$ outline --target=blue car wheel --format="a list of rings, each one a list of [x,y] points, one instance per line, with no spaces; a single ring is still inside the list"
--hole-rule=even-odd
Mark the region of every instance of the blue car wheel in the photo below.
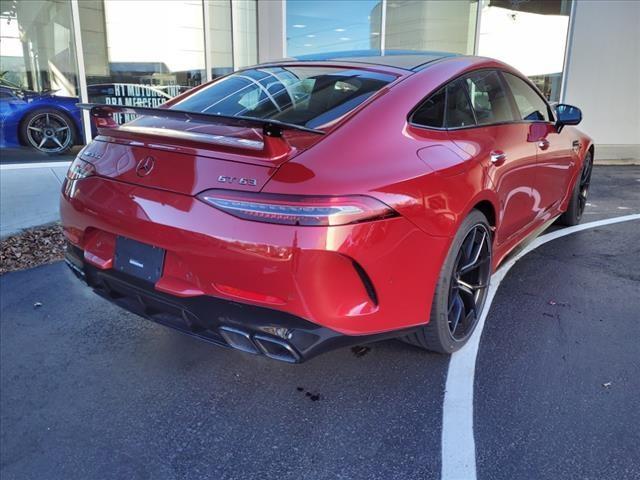
[[[40,109],[29,113],[25,118],[21,126],[21,135],[24,142],[39,151],[49,154],[61,154],[67,151],[75,144],[76,134],[74,125],[69,116],[62,112],[54,109]]]

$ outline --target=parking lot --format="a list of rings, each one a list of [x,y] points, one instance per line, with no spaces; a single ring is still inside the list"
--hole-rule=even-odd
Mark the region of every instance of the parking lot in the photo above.
[[[90,292],[61,262],[1,276],[0,391],[0,473],[4,480],[30,478],[69,479],[111,478],[312,479],[438,479],[469,447],[461,436],[460,451],[441,449],[449,358],[390,341],[334,351],[300,365],[284,364],[207,344],[126,313]],[[463,479],[640,479],[640,347],[640,218],[600,225],[554,239],[524,255],[504,277],[488,312],[478,351],[472,383],[472,435],[475,439],[475,465],[467,465]],[[640,213],[640,167],[599,167],[595,167],[589,203],[582,224]]]

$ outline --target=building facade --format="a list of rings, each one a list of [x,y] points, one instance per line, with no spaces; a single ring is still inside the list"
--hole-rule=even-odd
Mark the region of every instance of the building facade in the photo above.
[[[489,56],[510,63],[530,78],[552,102],[576,103],[584,111],[583,129],[596,140],[598,160],[640,160],[640,1],[539,0],[101,0],[2,0],[0,16],[0,48],[3,91],[51,94],[52,102],[66,96],[86,102],[155,106],[185,90],[245,66],[274,59],[348,50],[432,50]],[[87,115],[79,120],[79,131],[90,132]],[[1,103],[8,104],[5,92]]]

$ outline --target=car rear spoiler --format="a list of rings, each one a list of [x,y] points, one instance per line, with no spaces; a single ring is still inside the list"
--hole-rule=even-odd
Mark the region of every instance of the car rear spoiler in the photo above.
[[[263,137],[263,154],[270,158],[279,157],[290,153],[292,148],[282,135],[285,130],[294,130],[316,134],[325,135],[325,131],[270,119],[263,119],[251,117],[201,113],[165,108],[157,108],[117,105],[82,103],[77,103],[78,108],[89,110],[91,117],[95,118],[98,127],[117,128],[115,121],[105,126],[105,120],[113,119],[112,114],[129,114],[141,116],[149,116],[212,124],[243,127],[248,128],[261,128]]]

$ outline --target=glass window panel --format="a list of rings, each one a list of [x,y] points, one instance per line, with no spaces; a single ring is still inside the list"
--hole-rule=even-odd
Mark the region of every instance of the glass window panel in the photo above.
[[[471,73],[466,79],[467,87],[477,121],[478,125],[486,125],[507,122],[516,120],[512,110],[510,102],[499,76],[495,71],[487,70]]]
[[[564,62],[567,34],[571,4],[571,0],[530,0],[526,2],[515,2],[511,0],[483,0],[481,28],[479,46],[479,55],[496,58],[513,66],[529,77],[550,101],[558,101]]]
[[[61,1],[33,0],[35,1],[13,3],[13,8],[2,12],[2,26],[0,30],[1,44],[2,79],[26,89],[39,92],[55,90],[60,95],[74,96],[77,92],[77,71],[70,3]]]
[[[269,67],[242,71],[232,74],[198,91],[172,106],[177,109],[195,112],[272,119],[314,128],[327,124],[347,114],[385,85],[394,80],[394,76],[360,70],[329,67]]]
[[[469,99],[467,93],[464,82],[459,80],[450,84],[447,88],[446,124],[447,128],[456,128],[470,126],[475,124],[474,114],[469,103]]]
[[[547,105],[537,93],[523,80],[515,76],[505,72],[504,77],[513,95],[519,111],[521,119],[528,121],[549,121],[549,113]]]
[[[89,102],[155,107],[175,96],[205,81],[203,5],[201,0],[164,0],[161,8],[145,0],[83,0],[79,6],[89,98]],[[129,119],[121,114],[117,120],[121,122]]]
[[[388,0],[386,14],[385,49],[445,51],[466,54],[473,54],[474,50],[476,18],[478,5],[477,0]]]
[[[342,1],[332,0],[286,0],[286,42],[287,56],[293,57],[326,52],[334,52],[352,50],[380,49],[381,22],[381,0]]]
[[[257,64],[257,6],[255,0],[232,0],[233,36],[233,47],[234,67],[237,69]]]
[[[411,120],[414,123],[428,127],[441,128],[444,126],[444,117],[446,94],[446,89],[442,88],[434,94],[429,97],[414,113]]]
[[[4,148],[19,148],[23,146],[49,153],[63,153],[72,147],[83,142],[81,114],[76,105],[78,101],[78,80],[73,26],[70,2],[59,0],[34,0],[18,2],[3,2],[0,17],[0,145]]]

